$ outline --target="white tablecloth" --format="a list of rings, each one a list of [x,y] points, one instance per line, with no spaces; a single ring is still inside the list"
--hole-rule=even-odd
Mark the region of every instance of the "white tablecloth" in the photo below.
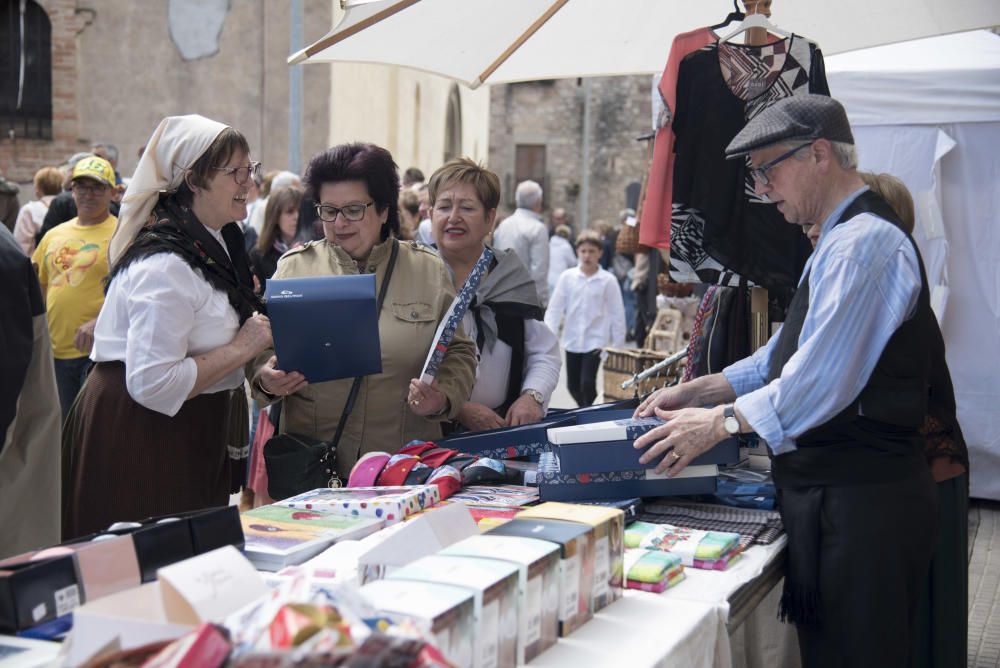
[[[782,536],[771,545],[750,547],[738,562],[726,571],[709,571],[685,567],[686,579],[660,595],[626,589],[624,598],[597,613],[594,619],[531,662],[530,666],[553,666],[577,668],[595,668],[616,665],[638,668],[649,666],[661,666],[730,668],[733,664],[733,650],[726,624],[729,616],[729,597],[741,587],[753,581],[785,547],[786,537]],[[741,647],[737,665],[753,665],[754,661],[746,661]]]

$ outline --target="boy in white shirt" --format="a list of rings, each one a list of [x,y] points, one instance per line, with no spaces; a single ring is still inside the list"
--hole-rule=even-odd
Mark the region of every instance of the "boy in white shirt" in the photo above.
[[[622,347],[625,339],[625,317],[623,301],[617,279],[609,272],[601,268],[599,264],[603,250],[601,240],[595,232],[589,230],[580,234],[576,242],[578,266],[564,271],[559,278],[546,311],[545,322],[553,332],[559,333],[561,324],[563,326],[560,342],[566,353],[567,387],[580,407],[592,405],[597,396],[596,377],[604,347]]]

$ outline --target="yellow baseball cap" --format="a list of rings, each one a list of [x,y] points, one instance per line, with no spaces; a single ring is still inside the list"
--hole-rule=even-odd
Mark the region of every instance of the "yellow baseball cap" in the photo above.
[[[109,162],[102,158],[95,156],[91,156],[78,161],[74,167],[72,173],[72,181],[81,178],[87,178],[95,180],[109,186],[114,187],[116,182],[114,170]]]

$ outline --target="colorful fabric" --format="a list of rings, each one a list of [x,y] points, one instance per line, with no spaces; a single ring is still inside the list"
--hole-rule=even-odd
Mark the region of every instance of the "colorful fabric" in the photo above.
[[[661,593],[667,589],[672,587],[685,579],[685,575],[682,573],[671,579],[662,581],[658,583],[647,583],[635,580],[626,580],[626,588],[655,593]]]
[[[664,118],[658,120],[652,160],[648,178],[645,198],[642,206],[639,227],[639,241],[643,245],[665,249],[670,246],[670,224],[672,205],[672,186],[674,162],[674,133],[670,125],[671,117],[676,107],[676,84],[680,63],[684,57],[712,42],[716,37],[708,27],[699,29],[677,35],[673,40],[666,64],[657,88],[664,106]]]
[[[637,549],[625,549],[624,566],[628,580],[654,584],[671,579],[683,574],[684,567],[680,557],[674,554],[657,550]]]
[[[741,276],[753,283],[767,287],[794,287],[810,250],[808,242],[781,215],[770,201],[756,193],[746,160],[726,161],[723,149],[740,130],[766,106],[782,98],[807,93],[829,94],[821,50],[806,38],[796,35],[761,46],[743,45],[714,42],[685,57],[679,68],[676,84],[676,104],[671,127],[675,136],[670,233],[670,276],[677,281],[739,286]]]
[[[744,549],[754,544],[767,545],[772,543],[785,532],[778,512],[735,508],[703,503],[670,501],[647,503],[644,512],[639,514],[638,519],[644,522],[657,524],[664,523],[683,526],[708,531],[718,531],[738,533],[741,537],[740,544]]]
[[[625,529],[625,548],[639,548],[659,550],[671,553],[679,557],[684,565],[700,568],[724,570],[735,555],[733,551],[739,548],[739,535],[734,533],[704,531],[666,524],[654,524],[643,522],[634,522]]]
[[[452,302],[448,310],[441,319],[432,345],[428,353],[419,379],[428,385],[436,378],[438,371],[459,326],[484,276],[487,272],[494,255],[492,250],[487,247],[483,251],[463,285]]]

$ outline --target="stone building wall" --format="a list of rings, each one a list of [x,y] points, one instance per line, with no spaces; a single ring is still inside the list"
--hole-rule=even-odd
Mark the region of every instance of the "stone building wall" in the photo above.
[[[92,142],[111,142],[120,148],[119,171],[127,176],[135,167],[138,152],[161,119],[168,115],[198,113],[239,128],[248,138],[254,158],[261,161],[266,169],[288,169],[288,139],[290,24],[288,0],[143,0],[29,0],[37,3],[48,13],[52,30],[52,140],[0,137],[0,169],[14,181],[27,184],[40,166],[62,163],[71,153],[88,149]],[[301,160],[326,147],[329,135],[330,69],[327,64],[303,67]],[[303,39],[308,43],[323,36],[332,24],[331,2],[304,2]]]
[[[640,182],[646,169],[646,144],[635,140],[651,131],[650,77],[645,76],[595,78],[591,80],[590,148],[589,153],[589,193],[585,209],[581,206],[583,194],[583,147],[586,86],[583,81],[573,79],[497,85],[492,87],[490,111],[490,165],[500,176],[504,191],[501,215],[507,215],[513,208],[513,192],[517,182],[515,163],[517,145],[540,145],[545,147],[546,210],[562,207],[568,210],[577,229],[593,226],[597,221],[617,222],[618,213],[625,205],[625,188],[631,182]]]

